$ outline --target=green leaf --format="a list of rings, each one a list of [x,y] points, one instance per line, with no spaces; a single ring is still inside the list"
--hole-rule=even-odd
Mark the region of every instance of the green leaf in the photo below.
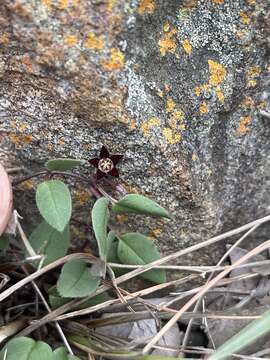
[[[112,210],[116,213],[133,213],[142,214],[161,217],[171,218],[169,212],[152,200],[144,196],[136,194],[129,194],[124,197],[120,200],[112,205]]]
[[[50,180],[42,183],[38,185],[36,195],[36,202],[39,210],[41,214],[48,224],[49,224],[58,231],[62,232],[70,220],[72,208],[72,203],[70,193],[68,187],[62,182],[58,180]]]
[[[51,350],[50,346],[45,343],[41,341],[34,341],[33,339],[25,337],[18,337],[9,341],[6,345],[2,350],[0,354],[0,360],[53,360],[52,350]],[[6,353],[6,358],[5,356]]]
[[[63,347],[61,347],[57,349],[53,352],[53,355],[52,359],[55,360],[80,360],[79,358],[73,355],[68,354],[66,349]]]
[[[83,161],[76,159],[60,158],[56,158],[58,159],[52,159],[48,161],[47,161],[45,165],[48,170],[53,171],[65,171],[70,170],[75,167],[83,164]]]
[[[111,237],[107,237],[107,227],[109,216],[109,211],[108,206],[110,201],[104,197],[102,197],[96,201],[92,210],[92,221],[94,233],[98,243],[99,253],[101,259],[106,262],[107,256],[110,249],[111,243]]]
[[[0,237],[0,251],[2,251],[6,249],[9,243],[9,239],[7,235],[3,235],[3,233]]]
[[[120,260],[123,264],[144,265],[149,263],[155,260],[160,259],[160,255],[157,249],[152,240],[145,236],[141,234],[137,233],[128,233],[119,237],[118,252],[118,256]],[[154,269],[146,272],[141,275],[143,278],[147,279],[156,283],[162,283],[166,281],[166,272],[162,269]]]
[[[29,240],[34,250],[39,254],[43,254],[46,256],[43,265],[44,266],[56,260],[57,259],[66,255],[69,246],[70,240],[70,236],[69,225],[66,226],[63,232],[59,232],[49,225],[47,222],[43,221],[33,232],[30,237]]]
[[[260,337],[266,334],[270,331],[270,310],[269,310],[262,314],[262,318],[257,320],[253,321],[245,327],[238,333],[228,340],[222,345],[211,355],[210,354],[209,360],[218,360],[225,359],[231,356],[231,354],[236,353],[245,347],[249,345],[255,341]]]
[[[84,261],[78,260],[71,260],[63,266],[60,276],[57,282],[57,289],[60,295],[64,297],[74,298],[87,296],[95,292],[100,282],[100,277],[93,277],[90,272],[90,269]]]
[[[114,263],[121,264],[121,262],[118,256],[118,245],[119,241],[117,237],[116,239],[118,240],[113,241],[111,245],[110,250],[108,254],[107,261],[111,263]],[[116,276],[120,276],[132,270],[129,269],[119,268],[114,267],[112,268],[115,275]]]
[[[74,306],[74,310],[78,310],[97,305],[109,300],[112,300],[112,296],[111,298],[106,291],[103,293],[99,294],[90,299],[88,299],[80,305],[75,307]],[[48,292],[49,294],[49,301],[53,310],[63,305],[71,300],[71,298],[62,298],[58,292],[56,286],[51,287]]]

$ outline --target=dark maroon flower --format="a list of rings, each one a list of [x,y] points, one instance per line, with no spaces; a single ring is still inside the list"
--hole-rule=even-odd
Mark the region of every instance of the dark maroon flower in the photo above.
[[[97,168],[96,176],[98,180],[108,175],[108,174],[115,177],[119,177],[119,173],[116,167],[117,163],[123,158],[123,155],[110,155],[109,151],[108,150],[105,146],[102,146],[100,153],[99,158],[93,158],[87,161],[89,162],[89,163]]]

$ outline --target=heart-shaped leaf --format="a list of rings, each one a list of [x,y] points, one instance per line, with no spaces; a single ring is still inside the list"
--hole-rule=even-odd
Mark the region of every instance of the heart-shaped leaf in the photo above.
[[[84,261],[78,260],[71,260],[63,266],[60,276],[57,282],[57,290],[62,297],[74,298],[87,296],[95,292],[100,282],[100,278],[92,276],[90,272],[90,269]]]
[[[74,310],[78,310],[97,305],[109,300],[112,300],[112,296],[111,298],[106,291],[103,293],[99,294],[87,300],[78,306],[74,307]],[[64,298],[60,296],[57,290],[56,286],[51,287],[48,292],[49,294],[49,299],[52,309],[55,309],[63,305],[71,300],[71,298]]]
[[[111,244],[110,239],[107,235],[107,227],[109,216],[109,211],[108,206],[110,201],[104,197],[102,197],[96,201],[92,210],[92,220],[93,228],[98,244],[99,253],[100,257],[103,261],[106,261],[108,253],[110,249]]]
[[[63,347],[61,347],[57,349],[53,352],[53,355],[52,359],[55,360],[80,360],[79,358],[73,355],[68,354],[66,349]]]
[[[52,227],[61,232],[63,231],[69,221],[71,216],[72,206],[71,196],[68,187],[62,182],[58,180],[51,180],[49,181],[45,181],[38,185],[36,193],[36,202],[39,210],[41,214],[48,224],[50,224]]]
[[[153,216],[171,218],[169,212],[159,205],[154,201],[144,196],[137,194],[130,194],[125,196],[120,200],[112,205],[112,210],[116,213],[130,213],[143,214]]]
[[[63,232],[58,231],[52,227],[44,220],[33,232],[30,237],[29,240],[33,248],[38,254],[42,254],[46,256],[43,264],[44,266],[52,262],[61,257],[66,255],[69,246],[70,240],[70,236],[69,225],[66,226]]]
[[[149,263],[160,258],[159,252],[153,242],[147,237],[141,234],[137,233],[128,233],[119,237],[118,252],[118,256],[120,260],[123,264],[144,265]],[[162,269],[156,269],[154,270],[150,270],[140,275],[144,278],[157,283],[162,283],[166,281],[166,272]]]
[[[75,167],[83,164],[83,161],[76,159],[60,158],[56,158],[58,159],[52,159],[48,161],[47,161],[45,165],[48,170],[53,171],[65,171],[70,170]]]
[[[3,360],[53,360],[53,354],[50,346],[45,343],[41,341],[34,341],[33,339],[25,337],[18,337],[9,341],[2,350],[0,354],[0,359]]]

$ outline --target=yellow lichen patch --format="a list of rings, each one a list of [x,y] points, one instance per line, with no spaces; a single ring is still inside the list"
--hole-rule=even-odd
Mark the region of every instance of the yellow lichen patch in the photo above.
[[[158,228],[154,229],[153,229],[150,234],[150,236],[156,238],[160,236],[162,232],[162,229]]]
[[[20,146],[27,145],[33,142],[33,137],[32,136],[27,134],[25,135],[19,135],[12,133],[9,136],[10,141],[16,146]]]
[[[20,189],[25,190],[32,190],[34,188],[34,184],[32,180],[28,180],[26,181],[25,181],[20,185]]]
[[[122,215],[116,215],[117,222],[120,224],[122,224],[126,222],[127,222],[128,218],[128,215],[124,214],[120,214]]]
[[[19,133],[20,132],[24,132],[28,127],[28,124],[24,122],[20,123],[20,124],[18,128]]]
[[[74,194],[76,202],[80,205],[84,205],[88,203],[91,197],[91,196],[90,192],[83,190],[78,190],[77,192],[76,190]]]
[[[257,108],[262,109],[266,109],[267,105],[267,102],[265,101],[260,102],[257,106]]]
[[[65,44],[69,46],[69,47],[73,47],[74,46],[78,43],[78,39],[76,35],[67,35],[64,39]]]
[[[247,96],[246,96],[243,100],[241,104],[242,107],[248,108],[252,108],[254,105],[254,101],[251,97]]]
[[[111,55],[110,59],[102,62],[102,64],[103,68],[107,71],[110,71],[119,70],[123,68],[125,59],[125,55],[118,49],[117,48],[113,48],[112,50],[111,48]]]
[[[251,123],[251,117],[249,116],[245,116],[247,117],[241,117],[240,119],[240,123],[238,128],[238,132],[240,135],[244,135],[250,130],[247,126]]]
[[[107,9],[110,13],[112,11],[115,4],[116,4],[116,0],[108,0],[107,5]]]
[[[224,103],[225,98],[224,94],[221,90],[217,90],[216,93],[217,99],[222,103]]]
[[[201,92],[201,90],[200,86],[196,86],[194,90],[194,91],[196,95],[196,96],[200,96]]]
[[[175,108],[176,105],[173,99],[169,98],[167,101],[166,106],[166,112],[168,113],[172,112]]]
[[[207,113],[208,111],[208,107],[206,103],[207,102],[204,102],[200,105],[199,110],[200,114],[203,115]]]
[[[194,161],[198,160],[198,156],[194,153],[192,155],[192,161]]]
[[[154,12],[156,5],[154,0],[141,0],[139,4],[138,10],[139,14],[150,13],[150,14]]]
[[[160,120],[158,118],[154,117],[152,118],[149,119],[149,120],[142,123],[141,128],[143,132],[145,137],[149,137],[149,130],[155,126],[159,126],[160,124]]]
[[[248,77],[252,78],[255,77],[259,76],[261,72],[261,68],[258,66],[255,66],[248,68],[247,73]]]
[[[238,36],[240,38],[244,36],[245,34],[245,32],[241,30],[237,30],[236,32],[236,36]]]
[[[59,142],[59,145],[63,146],[65,144],[65,140],[63,139],[59,139],[58,144]]]
[[[169,121],[170,127],[174,129],[178,128],[181,128],[181,130],[184,130],[185,126],[185,125],[181,123],[182,122],[184,118],[184,114],[182,110],[176,109],[171,113]],[[182,126],[184,125],[184,127]]]
[[[212,3],[215,4],[220,5],[218,4],[223,4],[224,2],[224,0],[212,0]]]
[[[92,32],[88,33],[87,37],[84,43],[84,47],[87,48],[98,51],[102,50],[104,47],[104,40],[102,36],[98,36],[96,35]]]
[[[8,33],[4,33],[0,34],[0,44],[5,45],[7,45],[9,42],[9,37]]]
[[[250,5],[254,5],[252,6],[256,5],[256,0],[246,0],[246,2]]]
[[[257,85],[257,81],[254,79],[248,80],[248,84],[247,82],[248,87],[255,87]]]
[[[240,11],[240,18],[242,23],[246,25],[249,25],[251,21],[251,20],[247,14],[248,13],[243,12],[245,11]]]
[[[173,144],[177,143],[181,141],[181,134],[176,133],[174,134],[171,128],[167,128],[167,127],[163,129],[163,135],[167,142],[167,143],[172,145]]]
[[[182,40],[182,45],[185,52],[189,55],[192,53],[192,47],[189,40],[187,39],[183,41]]]
[[[166,22],[163,27],[163,31],[166,32],[168,32],[170,29],[170,23],[168,22]]]
[[[208,63],[210,75],[209,84],[215,86],[217,86],[223,82],[226,76],[227,72],[224,66],[212,60],[208,60]]]
[[[176,29],[173,28],[170,32],[164,34],[164,36],[160,39],[158,43],[160,48],[160,52],[162,56],[164,56],[168,53],[175,53],[176,49],[176,41],[173,36],[176,34]]]
[[[162,90],[158,89],[157,94],[159,97],[163,98],[164,94]]]

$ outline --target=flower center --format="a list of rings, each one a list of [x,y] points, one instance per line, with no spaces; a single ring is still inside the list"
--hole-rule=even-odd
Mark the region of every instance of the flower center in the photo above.
[[[104,173],[108,173],[109,172],[113,169],[114,165],[111,159],[109,158],[102,158],[101,160],[100,158],[98,165],[98,169]]]

